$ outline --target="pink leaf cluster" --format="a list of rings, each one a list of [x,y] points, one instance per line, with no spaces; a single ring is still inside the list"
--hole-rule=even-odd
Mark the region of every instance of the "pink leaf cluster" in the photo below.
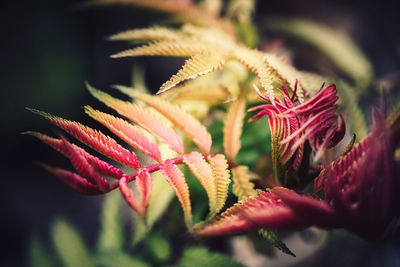
[[[268,192],[264,191],[259,191],[257,196],[247,199],[244,203],[237,204],[212,221],[207,225],[195,229],[198,234],[205,235],[215,235],[239,233],[250,230],[263,228],[276,229],[298,229],[314,225],[323,228],[344,228],[368,239],[378,239],[383,237],[391,224],[400,214],[400,199],[396,190],[400,185],[400,162],[395,158],[393,144],[396,140],[390,125],[381,111],[377,111],[374,115],[374,125],[369,135],[346,153],[324,168],[315,181],[315,191],[323,190],[325,194],[325,200],[308,195],[298,193],[292,190],[281,187],[275,187]]]
[[[281,162],[285,162],[296,152],[296,159],[302,151],[299,148],[303,146],[307,140],[315,153],[314,160],[318,160],[322,155],[325,150],[333,147],[344,137],[345,131],[345,127],[343,119],[340,115],[336,115],[337,90],[334,84],[330,84],[322,89],[314,96],[304,103],[300,104],[296,98],[297,82],[291,98],[286,88],[282,83],[283,95],[283,101],[277,98],[274,99],[274,104],[265,104],[251,108],[250,111],[261,110],[250,120],[259,119],[267,114],[270,129],[273,136],[279,134],[280,156]],[[256,88],[257,92],[261,98],[271,103],[273,102],[268,96],[264,95]],[[299,162],[295,160],[294,169],[298,167]]]

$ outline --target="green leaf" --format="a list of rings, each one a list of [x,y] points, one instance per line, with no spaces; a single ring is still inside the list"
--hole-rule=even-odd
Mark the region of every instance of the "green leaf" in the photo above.
[[[339,97],[350,119],[352,130],[356,135],[358,141],[362,140],[363,138],[367,136],[368,132],[368,128],[367,124],[366,119],[363,112],[359,106],[355,91],[351,86],[346,83],[342,81],[337,81],[337,88]]]
[[[367,85],[371,83],[373,75],[373,71],[371,63],[356,44],[354,42],[348,34],[333,28],[331,28],[315,22],[301,19],[275,18],[267,20],[267,27],[271,30],[283,32],[287,33],[304,41],[314,46],[326,55],[342,70],[355,81],[360,89],[367,89]]]
[[[81,266],[90,267],[95,266],[91,256],[79,234],[70,224],[63,220],[59,219],[54,223],[52,231],[52,235],[54,246],[64,266],[69,267]]]
[[[121,217],[121,208],[122,198],[118,189],[114,191],[109,193],[104,197],[103,202],[101,216],[101,223],[100,234],[99,232],[97,247],[99,251],[121,250],[123,246],[123,233]]]
[[[278,236],[275,231],[265,230],[267,229],[261,229],[260,231],[259,229],[259,234],[269,242],[267,243],[269,243],[280,250],[286,254],[296,257],[294,253],[284,244]]]
[[[257,27],[254,24],[250,23],[240,23],[238,26],[238,33],[240,38],[244,45],[250,48],[256,48],[259,42],[259,36],[257,31]]]
[[[250,123],[245,123],[243,128],[242,139],[241,137],[242,147],[235,161],[242,165],[247,165],[251,169],[255,168],[259,159],[267,153],[271,152],[271,144],[270,133],[268,125],[267,116],[265,116],[258,121],[254,121]],[[246,115],[245,122],[251,115],[255,115],[250,113]]]
[[[190,247],[185,250],[182,257],[177,265],[177,266],[184,267],[211,266],[238,267],[243,267],[243,265],[235,261],[228,256],[220,253],[212,252],[208,251],[208,249],[204,247]]]
[[[122,252],[114,252],[110,253],[102,253],[98,255],[97,260],[97,264],[101,266],[110,267],[149,267],[150,265],[144,261],[140,259],[135,258],[129,255]],[[83,265],[76,265],[79,266],[85,266]]]
[[[171,249],[170,245],[165,237],[157,233],[152,232],[154,233],[152,233],[146,237],[145,242],[148,248],[154,259],[160,262],[164,262],[168,260],[171,256]]]
[[[56,266],[56,264],[55,260],[46,250],[43,246],[43,245],[38,238],[34,237],[33,237],[30,242],[29,249],[29,260],[30,266],[35,267],[49,267]]]

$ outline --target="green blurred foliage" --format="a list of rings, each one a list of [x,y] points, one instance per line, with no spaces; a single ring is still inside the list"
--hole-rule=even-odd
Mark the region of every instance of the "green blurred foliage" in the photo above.
[[[49,254],[41,242],[37,237],[33,237],[30,241],[29,250],[29,262],[32,267],[51,267],[56,266],[56,262],[52,255]]]
[[[191,247],[186,249],[185,249],[181,259],[179,261],[177,266],[184,267],[210,266],[238,267],[242,267],[243,265],[235,261],[230,257],[219,253],[211,252],[205,247]]]
[[[103,206],[100,219],[101,223],[101,226],[98,238],[97,247],[98,251],[118,251],[122,249],[124,241],[123,238],[124,234],[123,232],[121,212],[122,202],[122,197],[119,191],[116,190],[104,196],[103,202]]]
[[[83,266],[88,267],[95,266],[94,260],[87,248],[79,233],[75,229],[74,227],[65,221],[59,219],[54,223],[53,227],[52,236],[55,249],[65,267],[70,267]]]

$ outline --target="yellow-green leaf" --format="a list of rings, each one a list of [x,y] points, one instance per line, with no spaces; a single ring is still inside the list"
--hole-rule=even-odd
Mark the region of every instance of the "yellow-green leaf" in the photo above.
[[[309,43],[315,46],[325,54],[340,68],[356,81],[362,87],[366,88],[371,81],[373,74],[372,66],[370,62],[350,37],[350,36],[342,31],[325,26],[315,22],[301,19],[275,18],[267,22],[267,26],[271,29],[288,33]]]
[[[145,45],[132,49],[126,50],[111,56],[113,58],[129,57],[144,56],[166,56],[189,57],[197,54],[206,53],[211,53],[213,49],[206,43],[201,42],[190,39],[183,39],[178,41],[170,40],[158,41]]]
[[[122,249],[123,245],[123,229],[121,215],[121,210],[122,198],[120,192],[116,190],[107,194],[103,199],[102,209],[101,214],[100,221],[101,225],[99,234],[97,247],[99,251],[117,251]]]
[[[209,200],[210,215],[212,216],[216,214],[217,206],[217,192],[216,188],[214,175],[211,166],[205,161],[204,156],[197,152],[191,152],[191,153],[183,156],[184,161],[189,167],[192,172],[200,182],[204,189],[206,190]]]
[[[95,266],[93,259],[88,250],[86,246],[81,238],[79,233],[69,224],[65,221],[61,220],[57,220],[53,226],[52,236],[55,248],[63,263],[67,267],[86,266],[88,267]]]
[[[173,75],[170,80],[164,83],[161,87],[158,93],[162,93],[170,89],[180,83],[186,80],[196,78],[222,68],[226,61],[226,57],[220,54],[213,53],[209,54],[200,54],[193,56],[189,59],[185,61],[185,63],[176,75]]]
[[[228,162],[223,154],[219,154],[209,157],[208,159],[212,168],[215,180],[216,192],[217,196],[216,203],[216,212],[218,212],[224,207],[228,194],[228,188],[230,181],[231,183],[230,176],[228,169]]]
[[[156,27],[129,30],[113,35],[108,39],[112,40],[133,41],[149,41],[170,40],[174,40],[182,38],[182,34],[174,30],[163,27],[156,26]]]
[[[234,194],[238,197],[239,201],[241,201],[247,199],[247,198],[257,194],[257,192],[254,188],[254,184],[250,181],[249,171],[247,166],[239,166],[234,168],[230,171],[232,172],[233,187],[232,189]]]

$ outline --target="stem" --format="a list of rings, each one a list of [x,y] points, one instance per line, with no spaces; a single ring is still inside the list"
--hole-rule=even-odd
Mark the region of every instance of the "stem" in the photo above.
[[[156,163],[156,164],[146,167],[149,172],[150,173],[154,173],[152,172],[158,171],[163,163]],[[167,160],[171,162],[173,165],[180,164],[183,162],[183,156],[180,156],[178,157]],[[138,172],[136,172],[130,175],[127,175],[127,181],[128,183],[136,179]],[[119,188],[119,182],[116,182],[110,186],[110,191],[116,189],[118,186]]]
[[[156,163],[156,164],[146,167],[149,172],[150,173],[154,173],[152,172],[158,171],[163,163]],[[175,165],[184,163],[183,162],[183,156],[178,156],[180,157],[177,157],[169,159],[167,160],[171,163]],[[125,175],[127,176],[127,181],[128,183],[136,179],[138,172],[136,172],[134,173],[129,175]],[[234,162],[227,160],[228,162],[228,166],[230,169],[240,166]],[[119,182],[114,182],[116,183],[111,184],[109,190],[110,191],[111,191],[119,187]],[[206,160],[208,159],[209,155],[203,154],[203,158]]]

